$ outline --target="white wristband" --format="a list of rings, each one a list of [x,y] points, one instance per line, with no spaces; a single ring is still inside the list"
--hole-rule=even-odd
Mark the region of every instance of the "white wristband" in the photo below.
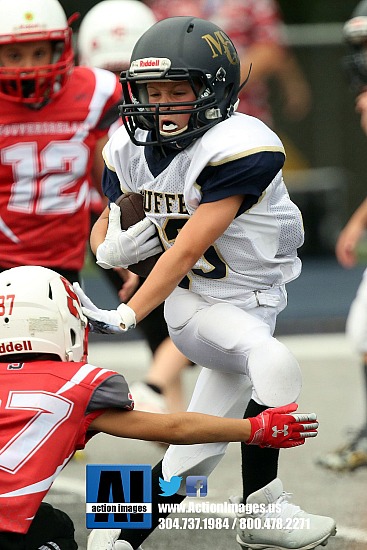
[[[134,311],[130,307],[123,303],[117,307],[117,311],[121,318],[121,325],[123,330],[126,331],[136,327],[136,316]]]

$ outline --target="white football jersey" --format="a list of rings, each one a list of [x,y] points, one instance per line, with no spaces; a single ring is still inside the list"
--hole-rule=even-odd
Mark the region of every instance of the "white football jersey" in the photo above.
[[[275,133],[259,120],[241,113],[237,113],[214,127],[182,151],[167,151],[167,157],[161,156],[157,159],[151,146],[137,146],[132,143],[124,127],[117,130],[104,148],[104,157],[110,182],[104,184],[104,191],[111,200],[116,200],[118,194],[129,191],[143,193],[146,216],[157,226],[163,246],[167,249],[173,245],[178,231],[201,203],[221,199],[231,195],[244,194],[243,207],[224,233],[212,245],[179,285],[195,292],[216,299],[229,299],[242,300],[249,291],[263,290],[282,285],[298,276],[301,270],[301,263],[296,251],[303,243],[303,225],[300,211],[290,198],[282,177],[282,167],[285,156],[283,145]],[[145,132],[138,129],[136,137],[143,141]],[[113,185],[119,185],[119,190],[113,190]]]

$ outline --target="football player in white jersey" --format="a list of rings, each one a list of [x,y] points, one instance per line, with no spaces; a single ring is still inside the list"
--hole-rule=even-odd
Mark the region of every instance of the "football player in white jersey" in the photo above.
[[[134,410],[133,397],[122,374],[92,365],[87,360],[87,320],[82,313],[80,303],[70,282],[52,270],[37,266],[20,266],[0,273],[0,298],[1,302],[0,325],[0,420],[2,429],[0,435],[0,550],[76,550],[73,522],[65,513],[42,501],[57,476],[73,455],[76,449],[82,449],[90,438],[100,432],[128,438],[164,441],[178,444],[229,440],[244,441],[248,444],[283,447],[303,445],[306,437],[316,437],[318,425],[315,414],[295,414],[296,405],[268,411],[254,419],[221,419],[193,413],[155,414]],[[272,426],[283,427],[274,439]]]
[[[277,135],[258,119],[236,112],[240,82],[240,67],[238,55],[230,39],[216,24],[195,17],[174,17],[160,21],[143,34],[133,50],[130,68],[121,74],[125,103],[120,107],[124,125],[113,135],[104,149],[105,168],[103,188],[111,203],[92,229],[91,242],[98,264],[107,268],[130,265],[156,253],[160,242],[165,249],[143,285],[127,304],[122,304],[114,311],[99,310],[76,286],[86,314],[95,330],[120,333],[132,328],[161,302],[165,300],[165,315],[171,337],[179,349],[191,360],[203,365],[188,410],[230,417],[247,417],[273,407],[296,401],[301,389],[301,372],[297,361],[286,347],[273,336],[277,315],[286,305],[286,283],[298,277],[302,267],[296,251],[303,241],[303,226],[300,212],[290,199],[282,177],[285,151]],[[293,531],[267,529],[260,517],[261,529],[238,529],[237,540],[243,548],[315,548],[336,532],[333,518],[309,514],[289,502],[277,473],[279,451],[258,449],[255,453],[242,446],[243,493],[240,498],[249,503],[279,504],[278,517],[295,516],[306,519],[310,528]],[[168,479],[173,475],[209,475],[224,455],[227,445],[219,444],[190,447],[171,446],[153,473]],[[144,196],[146,219],[124,232],[119,229],[120,211],[113,203],[122,191],[141,192]],[[126,549],[137,548],[150,532],[130,533],[125,531],[117,535]],[[113,548],[114,533],[106,532],[105,547]],[[104,548],[103,532],[95,533],[99,545],[90,548]],[[171,502],[181,502],[186,496],[176,493]],[[270,505],[265,515],[274,515]],[[158,521],[157,515],[153,521],[153,529]]]

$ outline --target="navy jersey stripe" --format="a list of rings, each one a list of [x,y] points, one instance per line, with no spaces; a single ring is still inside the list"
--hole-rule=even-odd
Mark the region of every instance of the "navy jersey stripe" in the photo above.
[[[116,173],[105,166],[102,178],[102,190],[104,194],[109,200],[111,202],[115,202],[119,198],[122,193],[120,186],[120,182]]]
[[[201,173],[197,180],[202,192],[202,198],[201,203],[206,203],[221,200],[230,196],[243,194],[245,197],[237,216],[241,214],[255,204],[264,191],[270,184],[283,165],[285,160],[285,155],[281,152],[263,151],[238,159],[234,160],[218,166],[207,166]]]

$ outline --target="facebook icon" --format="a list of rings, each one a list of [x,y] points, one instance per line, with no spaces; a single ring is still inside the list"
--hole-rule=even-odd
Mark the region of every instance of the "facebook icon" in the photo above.
[[[207,496],[207,476],[187,476],[186,481],[186,496],[191,497],[203,497]]]

